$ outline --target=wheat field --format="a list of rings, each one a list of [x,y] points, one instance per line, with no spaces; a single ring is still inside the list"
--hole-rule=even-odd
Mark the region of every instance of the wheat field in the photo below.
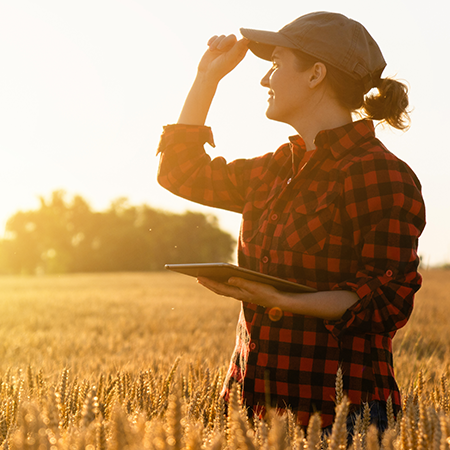
[[[231,299],[218,297],[197,285],[194,279],[173,273],[119,273],[36,277],[0,277],[0,444],[2,449],[131,449],[292,449],[347,448],[345,421],[348,405],[337,374],[336,417],[331,436],[321,436],[320,415],[313,416],[307,430],[300,428],[289,413],[281,416],[272,411],[263,419],[250,423],[239,401],[239,393],[234,391],[226,412],[219,393],[234,343],[239,304]],[[389,413],[389,427],[380,440],[376,429],[369,425],[367,412],[358,421],[352,447],[356,449],[450,449],[450,389],[448,385],[450,362],[450,271],[424,270],[424,286],[417,296],[415,309],[408,325],[394,338],[394,354],[397,377],[403,393],[403,411],[396,417]]]

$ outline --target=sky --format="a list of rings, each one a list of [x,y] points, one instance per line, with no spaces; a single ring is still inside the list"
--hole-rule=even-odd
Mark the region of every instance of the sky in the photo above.
[[[38,208],[40,196],[48,199],[54,190],[65,190],[69,201],[73,195],[82,195],[95,210],[105,210],[115,198],[127,197],[132,205],[145,203],[153,207],[176,212],[190,210],[216,215],[222,228],[237,237],[240,221],[238,214],[203,207],[175,197],[156,183],[158,159],[155,155],[163,125],[176,122],[186,95],[195,76],[197,65],[211,36],[218,34],[238,34],[241,27],[276,31],[300,15],[319,10],[340,12],[364,24],[380,46],[388,64],[383,74],[407,81],[410,87],[412,128],[405,133],[377,127],[377,135],[390,150],[410,165],[421,180],[427,209],[427,226],[421,238],[419,252],[425,267],[450,262],[450,202],[446,196],[450,191],[450,145],[445,141],[446,117],[450,96],[446,82],[450,69],[450,34],[448,20],[450,2],[409,0],[378,0],[375,4],[359,0],[316,0],[312,3],[289,0],[229,0],[225,2],[209,0],[0,0],[0,239],[4,236],[7,219],[18,211]],[[221,82],[207,121],[214,131],[216,149],[206,148],[211,156],[223,156],[230,161],[239,157],[252,157],[275,150],[295,132],[290,126],[266,119],[267,90],[258,83],[271,65],[249,53],[242,63]]]

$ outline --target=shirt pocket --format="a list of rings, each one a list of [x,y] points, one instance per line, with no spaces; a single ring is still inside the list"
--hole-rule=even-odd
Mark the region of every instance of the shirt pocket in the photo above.
[[[244,242],[249,242],[254,241],[259,233],[264,234],[267,226],[268,217],[270,206],[280,189],[279,186],[268,191],[256,191],[252,199],[245,204],[242,216],[241,237]]]
[[[281,240],[281,244],[285,250],[289,250],[295,252],[314,254],[323,250],[333,228],[333,221],[336,210],[336,202],[340,192],[332,191],[326,192],[320,195],[315,192],[308,191],[303,195],[293,201],[292,210],[287,219],[283,229]]]

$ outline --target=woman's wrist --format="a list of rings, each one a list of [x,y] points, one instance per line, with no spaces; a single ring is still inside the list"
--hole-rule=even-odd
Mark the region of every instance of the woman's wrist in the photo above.
[[[292,293],[278,292],[275,303],[281,310],[291,312],[295,314],[301,314],[316,317],[327,320],[339,320],[346,311],[349,308],[360,299],[355,292],[349,291],[320,291],[312,293]]]
[[[209,91],[213,91],[215,92],[217,88],[220,81],[220,78],[215,77],[209,73],[208,72],[199,70],[196,75],[193,85],[197,85],[201,88]]]

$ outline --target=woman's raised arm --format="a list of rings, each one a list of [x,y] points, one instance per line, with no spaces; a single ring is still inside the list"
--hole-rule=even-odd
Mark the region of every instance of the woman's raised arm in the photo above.
[[[209,109],[217,88],[219,81],[236,67],[242,60],[245,56],[248,49],[248,41],[246,38],[239,40],[233,35],[227,36],[214,36],[208,42],[208,49],[203,56],[199,64],[197,75],[185,102],[179,118],[178,123],[189,125],[204,125]]]

